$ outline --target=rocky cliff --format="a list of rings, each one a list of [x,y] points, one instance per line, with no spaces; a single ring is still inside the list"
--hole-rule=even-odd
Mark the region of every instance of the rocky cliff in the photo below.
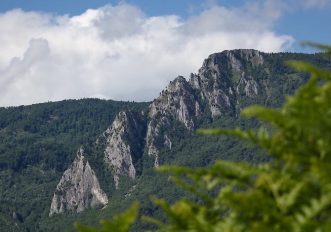
[[[199,100],[191,86],[183,76],[179,76],[166,87],[166,89],[161,92],[159,97],[157,98],[150,104],[148,113],[149,119],[146,138],[147,154],[155,157],[155,166],[158,166],[158,150],[165,147],[171,148],[172,143],[165,129],[172,126],[172,121],[176,120],[184,124],[188,131],[193,131],[195,128],[197,119],[201,114],[201,108]]]
[[[72,164],[64,173],[59,183],[58,184],[54,193],[50,209],[49,216],[56,214],[62,213],[66,211],[71,211],[80,212],[88,208],[94,208],[99,206],[103,206],[108,204],[108,197],[101,188],[98,180],[88,161],[87,161],[85,157],[83,148],[80,148],[77,153],[76,157]]]
[[[198,91],[201,98],[207,102],[212,118],[216,118],[225,113],[236,113],[237,106],[242,103],[243,98],[253,98],[258,95],[259,88],[258,81],[254,75],[254,70],[263,66],[264,62],[263,53],[255,50],[243,49],[239,50],[226,51],[210,55],[203,63],[203,65],[197,74],[192,74],[190,80],[191,87]]]
[[[254,99],[259,93],[261,85],[254,75],[253,71],[260,68],[264,63],[263,53],[253,50],[240,50],[226,51],[210,55],[203,63],[203,65],[199,70],[198,74],[191,74],[189,81],[180,76],[170,83],[166,89],[161,92],[159,97],[154,100],[149,107],[149,119],[146,140],[147,150],[148,154],[155,157],[155,166],[158,166],[159,150],[166,147],[171,149],[172,142],[167,133],[173,126],[173,120],[176,120],[184,124],[188,131],[193,131],[197,126],[202,115],[209,116],[213,119],[220,117],[224,114],[237,115],[238,114],[248,98]]]
[[[137,172],[135,165],[138,159],[142,156],[144,143],[145,129],[145,123],[143,114],[134,113],[130,111],[121,111],[116,117],[112,124],[103,134],[101,140],[103,140],[104,145],[104,160],[107,165],[112,171],[115,184],[115,187],[118,188],[120,176],[127,176],[134,180]]]

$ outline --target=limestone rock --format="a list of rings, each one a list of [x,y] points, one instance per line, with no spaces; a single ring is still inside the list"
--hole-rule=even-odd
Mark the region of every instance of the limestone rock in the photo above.
[[[250,76],[246,77],[243,75],[238,84],[236,88],[237,95],[243,92],[244,92],[246,96],[251,97],[258,94],[258,86],[256,81]]]
[[[59,183],[58,184],[54,193],[50,209],[49,216],[56,214],[60,214],[66,211],[72,211],[79,212],[83,211],[88,208],[94,208],[99,206],[103,206],[108,204],[108,198],[104,191],[100,187],[99,182],[94,172],[85,157],[83,148],[81,147],[78,151],[75,159],[72,164],[64,173]]]
[[[198,74],[191,74],[190,83],[193,88],[199,91],[201,98],[207,100],[212,118],[215,119],[225,113],[239,113],[235,112],[238,103],[238,99],[243,93],[247,98],[252,98],[258,94],[258,85],[253,75],[247,74],[247,70],[258,67],[264,63],[263,54],[255,50],[247,49],[241,49],[239,50],[223,51],[223,52],[210,55],[204,62],[203,65],[200,69]]]
[[[194,121],[195,117],[199,116],[199,112],[198,109],[200,104],[196,97],[193,93],[193,89],[183,76],[178,76],[175,80],[170,82],[166,89],[161,92],[160,96],[153,101],[149,107],[149,117],[152,119],[159,115],[170,115],[177,120],[181,122],[185,125],[187,129],[192,130],[195,126]]]
[[[118,188],[119,180],[121,175],[130,177],[133,180],[136,176],[136,169],[134,164],[141,156],[143,152],[144,141],[145,131],[145,123],[142,115],[135,114],[130,111],[123,111],[118,114],[110,127],[104,132],[103,136],[106,141],[104,152],[104,159],[106,163],[111,169],[113,172],[115,187]]]
[[[161,92],[159,97],[154,100],[149,107],[149,111],[148,115],[150,120],[148,124],[146,141],[148,153],[150,155],[155,156],[155,166],[158,166],[158,150],[163,147],[167,147],[171,149],[172,142],[168,135],[164,132],[164,128],[171,126],[171,121],[176,120],[182,123],[190,131],[194,131],[196,118],[201,115],[200,107],[201,108],[199,100],[195,94],[193,89],[190,84],[186,81],[184,77],[180,76],[169,84],[167,88]]]
[[[163,148],[167,148],[171,149],[172,143],[171,138],[166,132],[173,127],[173,119],[183,123],[188,131],[193,131],[200,117],[207,114],[206,109],[209,109],[210,115],[213,120],[226,114],[238,115],[244,98],[253,98],[259,94],[259,83],[249,71],[264,64],[263,53],[249,49],[241,49],[239,50],[224,51],[210,55],[205,61],[197,74],[191,74],[189,81],[180,76],[170,83],[166,89],[161,92],[159,97],[154,100],[149,107],[149,120],[147,130],[146,142],[148,154],[155,157],[155,166],[159,164],[158,160],[159,150]]]
[[[159,149],[168,147],[170,150],[172,142],[171,141],[165,133],[164,135],[164,128],[168,128],[171,125],[169,119],[165,116],[159,116],[159,118],[155,117],[150,120],[148,124],[147,131],[146,139],[146,143],[148,155],[153,156],[154,158],[154,166],[157,167],[159,166]]]

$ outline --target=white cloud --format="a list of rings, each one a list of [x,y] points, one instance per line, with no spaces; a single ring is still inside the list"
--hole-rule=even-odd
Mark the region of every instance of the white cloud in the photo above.
[[[19,10],[13,10],[0,15],[0,89],[0,106],[27,104],[71,98],[96,97],[119,100],[152,100],[167,83],[178,75],[187,75],[191,72],[196,72],[204,60],[209,54],[227,49],[244,48],[253,48],[265,51],[282,51],[292,42],[293,38],[286,35],[278,35],[272,31],[272,25],[277,16],[270,14],[262,13],[257,9],[262,6],[235,8],[227,8],[215,5],[194,16],[187,19],[183,19],[175,15],[148,17],[136,7],[126,4],[122,4],[115,6],[108,5],[98,9],[91,9],[80,15],[72,17],[38,13]]]

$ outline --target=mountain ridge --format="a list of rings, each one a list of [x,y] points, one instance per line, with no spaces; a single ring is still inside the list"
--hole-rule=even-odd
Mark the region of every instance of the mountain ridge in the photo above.
[[[196,74],[192,74],[186,79],[180,76],[175,79],[151,102],[143,103],[121,102],[90,99],[39,104],[25,107],[0,108],[0,161],[1,187],[0,192],[3,206],[0,210],[0,217],[21,227],[20,231],[27,231],[31,228],[37,228],[36,231],[61,231],[64,227],[57,220],[68,220],[66,226],[72,220],[76,220],[87,215],[96,215],[107,217],[134,199],[138,199],[144,202],[142,210],[148,214],[158,212],[145,199],[148,195],[157,193],[168,198],[174,199],[179,196],[166,177],[160,177],[152,171],[155,166],[166,164],[180,164],[196,166],[208,164],[219,158],[234,159],[247,159],[253,162],[257,159],[256,151],[232,140],[213,138],[202,138],[195,135],[194,130],[202,126],[212,127],[255,126],[254,121],[246,122],[239,117],[241,109],[252,104],[259,104],[276,107],[282,103],[285,96],[291,93],[309,78],[303,73],[298,73],[284,65],[284,60],[293,59],[302,59],[326,68],[331,69],[330,60],[325,59],[321,53],[312,55],[289,53],[265,53],[248,49],[239,49],[210,54]],[[72,210],[60,215],[48,216],[54,191],[63,173],[75,159],[74,154],[82,144],[86,149],[86,157],[110,203],[103,211],[88,209],[78,214],[71,214]],[[15,222],[11,215],[22,215],[22,222]],[[29,196],[33,201],[25,203],[23,196]],[[35,186],[35,191],[27,191],[29,185]],[[23,199],[19,202],[13,199]],[[5,228],[0,222],[0,228]],[[218,141],[221,145],[213,144]]]

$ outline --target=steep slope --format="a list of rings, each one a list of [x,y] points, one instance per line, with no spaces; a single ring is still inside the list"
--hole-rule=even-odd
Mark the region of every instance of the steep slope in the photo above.
[[[265,54],[255,50],[236,50],[232,51],[227,51],[210,55],[204,62],[197,75],[191,74],[190,83],[194,89],[198,90],[201,98],[207,101],[211,114],[212,118],[215,119],[223,114],[236,113],[237,106],[243,103],[244,98],[253,98],[259,94],[262,94],[266,87],[260,79],[261,75],[257,76],[254,70],[265,70],[264,59]],[[264,78],[268,77],[266,72]]]
[[[148,155],[155,157],[154,165],[158,167],[158,150],[165,147],[171,148],[172,141],[171,140],[165,129],[172,126],[172,121],[176,120],[184,124],[188,131],[192,131],[195,129],[197,117],[201,116],[200,103],[197,98],[193,93],[194,91],[187,81],[181,75],[169,84],[167,88],[161,92],[159,97],[154,100],[150,105],[148,115],[149,119],[146,140]]]
[[[136,176],[137,171],[136,162],[141,158],[143,150],[144,142],[145,130],[145,120],[143,115],[134,114],[133,112],[129,111],[121,111],[116,117],[111,126],[104,132],[100,138],[98,138],[97,143],[104,146],[104,160],[108,167],[112,170],[114,178],[115,186],[117,189],[119,182],[120,176],[127,176],[133,180]]]
[[[76,158],[68,169],[64,173],[62,177],[55,190],[50,208],[49,216],[56,214],[63,213],[69,211],[81,212],[89,208],[93,208],[101,206],[104,206],[108,204],[108,198],[104,191],[100,187],[99,182],[95,174],[85,156],[83,146],[77,152]]]

